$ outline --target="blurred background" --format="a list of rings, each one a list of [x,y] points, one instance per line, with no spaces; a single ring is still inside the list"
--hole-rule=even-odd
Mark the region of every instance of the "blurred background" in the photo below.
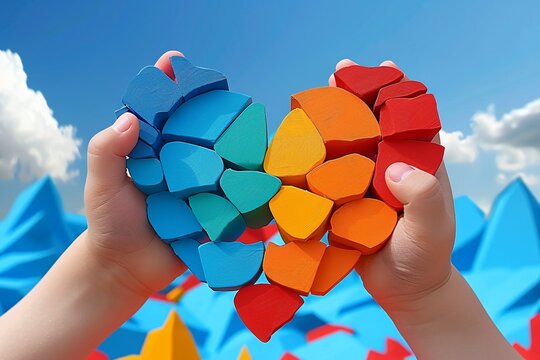
[[[193,63],[222,71],[235,91],[246,93],[266,105],[271,133],[288,111],[290,94],[326,83],[337,62],[346,57],[372,67],[389,58],[399,65],[410,78],[424,82],[437,99],[443,127],[442,140],[446,148],[445,158],[454,190],[458,221],[455,259],[509,340],[530,346],[529,319],[538,312],[540,293],[540,114],[540,2],[534,0],[512,1],[368,1],[348,0],[328,2],[304,1],[229,1],[225,2],[166,0],[149,2],[124,0],[81,2],[23,0],[3,2],[0,18],[0,217],[0,280],[0,315],[29,290],[66,246],[84,227],[83,187],[86,174],[86,146],[92,135],[114,122],[113,111],[121,106],[121,97],[129,80],[145,65],[153,64],[164,50],[180,49]],[[383,351],[386,338],[400,339],[392,324],[371,301],[354,274],[329,296],[308,302],[301,319],[284,332],[274,344],[258,345],[229,310],[222,310],[212,323],[199,318],[202,298],[206,306],[230,309],[229,294],[214,294],[200,286],[185,294],[183,302],[152,299],[141,314],[102,347],[111,358],[138,352],[147,331],[162,325],[170,308],[176,308],[192,332],[203,358],[233,359],[246,343],[254,358],[279,358],[286,350],[308,360],[318,345],[308,344],[304,334],[327,323],[345,324],[352,332],[337,332],[341,338],[328,343],[351,341],[345,348]],[[351,303],[351,291],[362,294]],[[186,281],[182,277],[168,291]]]

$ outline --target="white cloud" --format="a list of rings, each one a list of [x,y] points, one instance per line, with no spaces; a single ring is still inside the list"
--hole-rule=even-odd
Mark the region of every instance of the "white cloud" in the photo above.
[[[0,50],[0,132],[1,136],[0,145],[0,178],[9,179],[17,177],[22,180],[29,180],[48,174],[54,178],[66,181],[77,176],[78,172],[70,169],[70,164],[80,156],[79,149],[81,141],[75,137],[75,129],[72,125],[60,126],[55,118],[42,93],[29,88],[27,84],[27,77],[20,56],[8,50],[4,51]]]
[[[457,131],[448,133],[442,130],[440,133],[441,142],[445,147],[445,160],[454,163],[473,163],[477,159],[478,151],[476,143],[472,137],[464,137],[464,135],[461,131]]]

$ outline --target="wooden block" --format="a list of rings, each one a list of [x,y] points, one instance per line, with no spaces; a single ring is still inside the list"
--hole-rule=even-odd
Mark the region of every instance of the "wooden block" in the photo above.
[[[333,244],[338,244],[359,250],[364,255],[371,254],[379,250],[392,234],[397,222],[397,212],[380,200],[368,198],[358,200],[347,203],[335,211],[331,219],[331,229],[329,235],[329,241]]]
[[[382,141],[379,145],[378,155],[375,168],[375,172],[373,182],[373,190],[377,197],[398,211],[402,210],[403,206],[399,200],[394,197],[388,188],[385,179],[385,173],[387,168],[392,164],[396,162],[403,162],[434,175],[438,169],[442,161],[445,148],[440,145],[428,142],[408,140],[394,140],[392,141]]]
[[[222,291],[228,291],[237,290],[244,286],[254,283],[260,276],[262,269],[262,265],[265,249],[263,241],[251,244],[245,244],[238,242],[222,242],[218,243],[210,242],[199,246],[199,252],[201,261],[208,285],[211,289]]]
[[[130,82],[122,100],[125,105],[136,115],[158,129],[162,129],[164,123],[167,119],[178,107],[183,101],[182,93],[178,85],[159,69],[153,66],[147,66],[141,70],[137,76]]]
[[[123,114],[129,111],[129,110],[124,104],[122,107],[114,111],[114,113],[117,120],[122,114]]]
[[[199,281],[206,282],[205,277],[200,258],[198,249],[201,244],[197,240],[189,239],[183,239],[176,241],[172,242],[170,245],[174,252],[178,257],[189,269],[196,277]]]
[[[380,125],[383,140],[416,140],[431,141],[441,128],[441,124],[438,113],[435,98],[432,94],[425,94],[411,99],[402,98],[396,99],[391,99],[385,102],[380,113]]]
[[[350,273],[360,258],[360,251],[350,249],[345,249],[330,245],[326,248],[320,264],[317,271],[311,290],[312,294],[321,296],[325,295]]]
[[[255,103],[248,106],[219,138],[215,144],[214,149],[224,160],[227,166],[240,170],[252,170],[261,171],[267,147],[267,126],[266,115],[264,105]]]
[[[320,87],[311,89],[292,95],[291,100],[291,109],[302,108],[315,125],[322,137],[326,147],[327,159],[335,158],[354,152],[370,156],[376,151],[377,144],[380,139],[380,130],[375,117],[368,106],[352,94],[342,89],[334,87]]]
[[[259,241],[265,242],[271,239],[278,231],[277,226],[274,222],[264,227],[256,229],[251,228],[247,228],[245,232],[242,235],[237,241],[242,242],[248,244]]]
[[[292,319],[297,310],[301,307],[304,302],[300,296],[291,290],[272,284],[258,284],[246,286],[240,289],[235,296],[234,300],[234,304],[241,320],[252,333],[262,342],[268,342],[273,334],[280,328]]]
[[[186,198],[194,194],[202,192],[214,192],[218,190],[218,182],[224,169],[224,165],[222,159],[213,151],[200,146],[182,142],[171,142],[165,144],[162,148],[160,154],[160,158],[167,183],[170,192],[182,198]]]
[[[276,132],[267,151],[264,161],[264,170],[270,174],[279,177],[284,184],[292,185],[300,187],[306,187],[306,174],[315,167],[324,162],[326,154],[324,143],[315,126],[302,109],[294,109],[286,116]]]
[[[369,67],[358,65],[354,65],[337,70],[334,74],[337,87],[342,88],[354,94],[366,103],[369,107],[373,107],[377,96],[380,89],[389,85],[400,81],[405,76],[401,71],[393,67],[383,66]]]
[[[165,242],[170,243],[176,240],[189,238],[196,239],[201,239],[204,235],[201,227],[190,208],[187,206],[186,202],[180,199],[168,192],[162,192],[148,196],[146,200],[147,206],[147,211],[148,219],[158,236]]]
[[[237,359],[238,360],[252,360],[252,358],[248,350],[247,346],[243,346]]]
[[[179,140],[207,147],[208,148],[213,148],[216,141],[227,128],[236,118],[251,102],[251,98],[242,94],[221,90],[215,90],[195,97],[191,99],[178,108],[170,117],[164,126],[162,134],[166,141]]]
[[[278,193],[271,199],[269,205],[281,235],[286,242],[291,241],[304,241],[312,239],[319,241],[326,231],[328,220],[333,206],[333,202],[325,198],[307,191],[291,186],[282,186]]]
[[[140,139],[139,139],[136,144],[134,148],[132,150],[128,155],[129,158],[136,159],[141,159],[156,158],[157,154],[153,148],[149,145]]]
[[[253,228],[259,228],[265,226],[273,219],[268,203],[279,190],[281,186],[281,181],[277,178],[262,172],[252,171],[236,171],[228,168],[223,174],[220,180],[220,186],[226,196],[242,215],[248,227]]]
[[[427,87],[422,83],[418,81],[402,81],[387,86],[380,89],[373,107],[373,111],[378,117],[380,109],[385,102],[390,99],[399,98],[411,98],[427,93]]]
[[[171,64],[175,77],[182,92],[183,96],[186,101],[200,94],[214,90],[229,90],[226,77],[218,71],[199,67],[192,65],[184,56],[174,56],[170,58]]]
[[[263,265],[263,269],[268,279],[272,282],[286,287],[292,289],[302,295],[307,296],[313,284],[319,266],[325,251],[326,245],[318,240],[312,240],[304,242],[292,242],[279,246],[273,243],[269,243],[267,249],[264,259]]]
[[[312,342],[320,339],[326,336],[333,334],[337,332],[344,332],[353,335],[355,331],[351,328],[346,326],[340,325],[329,324],[325,324],[307,332],[306,336],[307,342]]]
[[[129,173],[136,187],[147,195],[164,191],[167,191],[167,186],[164,179],[163,172],[160,161],[156,158],[144,159],[133,159],[129,158],[126,162]]]
[[[327,161],[309,172],[307,176],[308,189],[316,194],[326,197],[331,200],[338,206],[350,201],[363,198],[371,183],[374,170],[375,164],[371,159],[358,154],[350,154],[336,159]]]
[[[164,144],[163,139],[159,131],[144,121],[139,119],[139,139],[151,146],[155,153],[158,154]]]
[[[246,224],[238,210],[226,199],[217,195],[209,193],[200,193],[189,197],[189,204],[195,216],[212,241],[214,242],[229,241],[234,241],[243,233],[246,228]]]

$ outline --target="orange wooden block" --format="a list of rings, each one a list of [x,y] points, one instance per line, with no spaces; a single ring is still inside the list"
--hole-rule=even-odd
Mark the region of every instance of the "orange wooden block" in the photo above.
[[[280,246],[269,242],[265,255],[263,263],[263,269],[268,279],[273,282],[294,290],[302,295],[307,296],[312,286],[320,263],[325,251],[326,245],[320,241],[313,240],[305,242],[293,242]]]
[[[275,220],[282,237],[286,242],[295,241],[305,241],[309,239],[319,240],[323,236],[327,229],[327,224],[333,205],[332,201],[308,191],[291,186],[282,186],[279,192],[270,200],[269,205],[272,214]]]
[[[376,147],[380,137],[380,130],[376,119],[370,108],[361,100],[348,91],[335,87],[319,87],[294,94],[291,98],[291,108],[302,108],[313,122],[319,131],[324,141],[328,158],[335,158],[354,152],[370,156],[376,151]]]
[[[307,175],[307,181],[309,190],[317,194],[325,197],[333,201],[337,206],[353,200],[361,199],[365,194],[371,183],[371,180],[374,172],[375,164],[371,159],[358,154],[350,154],[339,158],[325,162],[309,172]]]
[[[330,245],[326,249],[320,264],[313,284],[310,292],[315,295],[325,295],[346,276],[351,272],[360,257],[361,253],[359,251],[350,249],[345,249]]]
[[[395,210],[380,200],[368,198],[365,198],[345,204],[334,212],[331,219],[331,230],[329,234],[329,240],[333,243],[340,244],[360,250],[362,254],[371,254],[380,249],[391,235],[397,223],[397,214]]]
[[[305,112],[300,109],[294,109],[284,119],[274,136],[268,149],[264,161],[264,169],[267,173],[280,178],[283,184],[293,185],[300,187],[306,187],[306,181],[305,176],[311,169],[324,162],[326,155],[325,147],[322,139],[317,129]]]

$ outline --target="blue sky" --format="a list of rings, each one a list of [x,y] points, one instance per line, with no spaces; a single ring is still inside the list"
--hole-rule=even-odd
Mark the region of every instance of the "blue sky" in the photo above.
[[[514,120],[523,113],[510,114],[506,126],[501,126],[502,115],[524,107],[540,97],[540,21],[540,2],[531,0],[515,2],[497,1],[318,1],[155,1],[151,2],[120,0],[83,2],[19,0],[3,3],[0,15],[0,51],[10,50],[20,55],[28,81],[28,88],[41,91],[60,126],[73,125],[79,139],[81,156],[69,166],[80,174],[66,181],[57,180],[68,210],[79,211],[82,207],[82,191],[86,174],[86,146],[92,135],[113,121],[113,110],[118,108],[126,85],[142,66],[153,63],[165,50],[179,49],[196,64],[218,69],[228,76],[231,89],[249,94],[267,106],[270,130],[274,130],[288,110],[290,93],[325,84],[336,62],[345,57],[366,65],[375,65],[392,58],[411,78],[423,81],[436,96],[444,129],[448,132],[460,131],[474,142],[476,155],[448,166],[456,195],[467,194],[485,206],[512,177],[521,174],[527,175],[532,189],[539,195],[540,140],[534,145],[540,131],[540,117],[533,106],[532,115],[525,114],[526,120]],[[533,135],[533,145],[517,146],[527,160],[524,166],[504,167],[504,156],[519,156],[506,144],[505,131],[517,127]],[[16,178],[0,180],[0,214],[5,212],[17,192],[29,184]],[[491,120],[485,120],[490,105],[496,106]],[[471,129],[471,123],[475,124],[478,134]],[[478,121],[470,122],[475,113]]]

